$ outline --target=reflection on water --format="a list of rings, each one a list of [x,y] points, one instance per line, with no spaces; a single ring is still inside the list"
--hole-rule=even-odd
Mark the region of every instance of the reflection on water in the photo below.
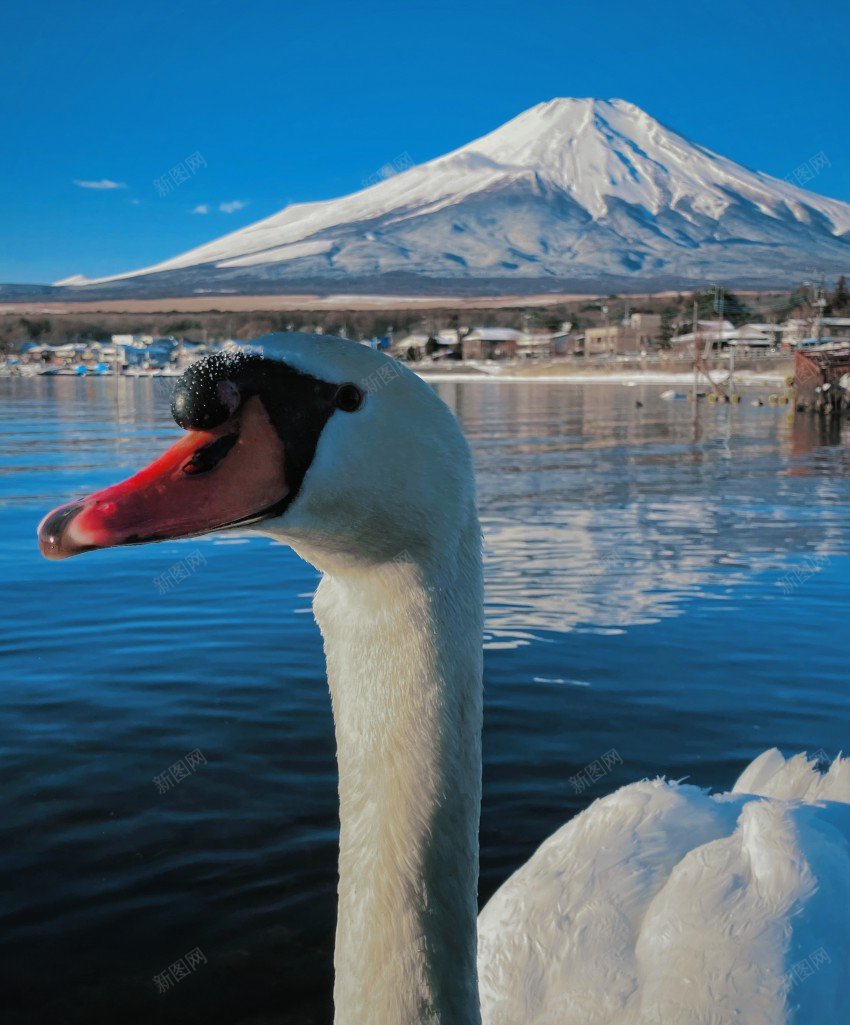
[[[731,590],[748,575],[780,568],[790,551],[824,551],[841,544],[845,520],[840,502],[844,486],[844,452],[818,452],[818,446],[840,444],[843,424],[789,414],[788,410],[729,406],[699,408],[695,441],[693,405],[659,401],[659,387],[468,385],[443,385],[438,391],[459,415],[475,449],[487,558],[488,647],[527,643],[544,631],[591,630],[609,632],[679,614],[707,588]],[[788,478],[804,475],[821,477],[810,490]]]
[[[102,553],[56,566],[38,558],[34,524],[57,501],[104,486],[140,466],[173,438],[165,380],[0,379],[0,511],[5,549],[0,728],[4,770],[0,867],[9,897],[2,905],[0,965],[6,1021],[96,1024],[328,1022],[335,895],[336,793],[333,738],[320,644],[308,607],[317,574],[287,550],[264,539],[227,536]],[[773,743],[792,749],[846,750],[848,713],[843,639],[849,591],[847,426],[764,408],[663,403],[659,386],[488,383],[436,384],[463,424],[474,450],[486,549],[485,792],[482,826],[482,899],[563,820],[609,789],[658,772],[728,787],[745,760]],[[613,747],[623,759],[595,790],[576,795],[568,780],[583,766]],[[158,994],[152,977],[197,947],[207,959],[168,993]],[[162,794],[153,780],[196,750],[205,760]],[[155,582],[198,550],[204,558],[164,592]]]

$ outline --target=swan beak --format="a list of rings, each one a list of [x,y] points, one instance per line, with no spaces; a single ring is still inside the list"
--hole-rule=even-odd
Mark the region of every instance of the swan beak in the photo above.
[[[62,559],[96,549],[190,536],[275,515],[288,496],[284,445],[270,421],[259,397],[249,398],[236,414],[216,429],[190,431],[150,465],[124,481],[82,499],[61,506],[48,513],[37,528],[40,551],[48,559]]]

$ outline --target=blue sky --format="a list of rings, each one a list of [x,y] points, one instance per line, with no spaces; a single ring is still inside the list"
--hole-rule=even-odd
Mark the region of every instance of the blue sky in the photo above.
[[[0,281],[52,281],[74,273],[103,274],[151,264],[275,212],[290,202],[327,198],[353,191],[382,166],[404,153],[421,163],[483,134],[536,103],[557,96],[623,97],[689,137],[751,167],[782,177],[819,152],[830,160],[809,188],[850,202],[850,63],[841,56],[850,28],[850,5],[833,0],[815,5],[780,0],[726,3],[544,2],[391,3],[378,0],[303,3],[148,0],[144,5],[47,3],[5,5],[0,21],[4,50],[0,70]],[[191,156],[196,162],[186,180],[162,197],[153,183]]]

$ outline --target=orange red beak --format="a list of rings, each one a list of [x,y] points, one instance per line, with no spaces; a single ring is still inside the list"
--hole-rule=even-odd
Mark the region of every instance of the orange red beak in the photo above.
[[[228,526],[254,521],[275,513],[275,507],[284,503],[289,493],[286,477],[284,444],[273,427],[259,396],[250,397],[232,417],[213,430],[191,430],[156,460],[130,478],[87,497],[58,507],[46,515],[38,527],[39,550],[47,559],[63,559],[87,551],[120,545],[138,544],[205,533]]]

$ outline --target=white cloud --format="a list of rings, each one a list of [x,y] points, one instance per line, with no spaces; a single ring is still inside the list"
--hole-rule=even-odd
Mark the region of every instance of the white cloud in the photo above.
[[[205,215],[209,213],[209,206],[206,204],[198,204],[192,211],[193,214]]]
[[[127,188],[126,183],[113,181],[109,179],[102,179],[97,181],[89,180],[74,180],[74,184],[79,187],[89,189],[102,190],[123,189]]]
[[[219,210],[224,213],[228,214],[242,210],[248,205],[247,201],[235,200],[228,202],[222,202],[219,206]]]
[[[137,198],[134,198],[130,200],[131,204],[135,205],[139,205],[141,201]]]

